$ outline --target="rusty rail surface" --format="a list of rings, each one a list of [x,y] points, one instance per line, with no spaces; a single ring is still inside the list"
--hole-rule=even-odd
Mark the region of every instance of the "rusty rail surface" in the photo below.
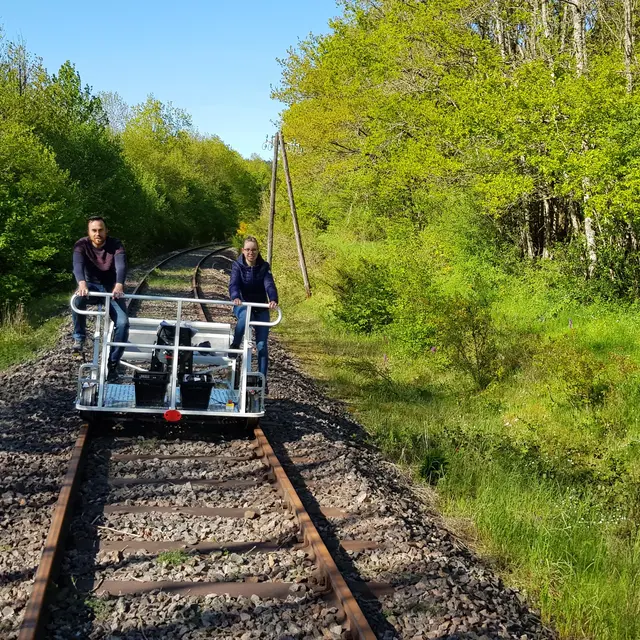
[[[261,428],[257,427],[254,432],[261,456],[268,466],[272,469],[283,498],[292,511],[300,526],[304,542],[311,548],[314,558],[336,596],[340,605],[344,612],[349,630],[354,640],[375,640],[376,637],[368,622],[311,519],[301,500]]]
[[[354,640],[375,640],[376,636],[363,613],[309,515],[262,429],[258,426],[254,431],[259,454],[272,473],[283,499],[294,515],[300,527],[303,540],[309,548],[323,576],[327,581],[327,585],[334,593],[344,613],[348,630]],[[195,269],[192,281],[194,297],[205,298],[200,283],[200,273],[202,264],[209,258],[210,254],[201,259]],[[207,305],[201,305],[202,315],[205,321],[212,321]]]
[[[69,520],[87,452],[90,433],[90,424],[84,424],[74,447],[68,468],[62,483],[58,499],[54,508],[52,520],[34,579],[34,583],[20,628],[18,640],[33,640],[43,633],[46,621],[46,610],[50,588],[57,574],[64,543],[67,533]],[[133,294],[138,294],[146,287],[148,278],[153,271],[176,257],[195,250],[214,245],[218,247],[204,258],[206,258],[221,250],[221,244],[213,242],[178,251],[163,259],[146,272],[134,290]],[[197,266],[199,270],[202,259]]]
[[[79,480],[87,453],[90,434],[90,428],[88,424],[84,424],[80,429],[80,433],[73,450],[70,463],[66,474],[63,480],[61,490],[55,506],[51,526],[44,547],[35,577],[33,587],[20,630],[18,640],[31,640],[37,638],[44,630],[49,590],[57,573],[63,549],[74,499],[79,485]]]
[[[256,455],[262,459],[285,504],[297,520],[304,545],[318,566],[322,579],[321,591],[333,593],[344,615],[343,626],[353,640],[375,640],[375,635],[295,489],[262,429],[257,425],[254,431]],[[82,428],[64,479],[36,576],[32,593],[25,613],[18,640],[34,640],[42,635],[45,630],[48,596],[59,565],[72,508],[88,446],[90,427],[86,423]],[[254,593],[262,597],[286,598],[292,585],[286,582],[278,583],[231,582],[227,583],[189,582],[146,582],[104,581],[91,590],[97,595],[102,593],[119,594],[137,594],[156,589],[188,595],[227,594],[234,596],[249,596]],[[249,543],[228,543],[224,544],[200,543],[185,546],[205,552],[217,548],[248,548],[252,553],[272,549],[273,543],[262,541]],[[176,508],[177,513],[194,513],[227,517],[242,517],[246,509]],[[105,505],[104,513],[157,511],[171,509],[148,506]],[[219,247],[203,257],[195,268],[192,279],[194,298],[204,298],[200,283],[200,271],[203,263],[221,249]],[[184,543],[143,541],[139,544],[148,549],[185,548]],[[146,274],[136,289],[140,291],[155,268],[188,251],[179,251],[164,259]],[[113,478],[114,484],[155,483],[155,479]],[[103,542],[101,546],[112,548],[137,546],[130,541],[126,543]],[[225,484],[259,484],[259,479],[228,481]],[[181,478],[163,478],[161,482],[186,482],[191,480]],[[124,459],[149,458],[149,454],[120,456]],[[204,305],[198,305],[203,309],[201,315],[206,321],[212,321]],[[187,456],[160,456],[167,459],[187,459]],[[211,244],[190,249],[200,249]],[[212,484],[220,481],[205,481]],[[229,462],[237,461],[230,457]]]
[[[205,297],[204,293],[201,287],[200,280],[200,276],[203,263],[213,255],[221,249],[219,249],[204,256],[195,267],[191,282],[193,294],[196,299]],[[209,308],[208,305],[199,305],[197,308],[200,316],[205,322],[213,322],[213,317]]]
[[[154,271],[177,257],[199,249],[212,246],[216,246],[217,248],[205,256],[198,264],[194,272],[194,276],[191,282],[194,282],[195,276],[203,262],[212,255],[221,250],[227,245],[211,242],[209,243],[174,252],[169,256],[163,259],[146,272],[138,284],[131,293],[134,295],[140,295],[147,287],[149,278]],[[128,309],[130,314],[135,307],[135,303],[141,302],[137,300],[130,300]]]

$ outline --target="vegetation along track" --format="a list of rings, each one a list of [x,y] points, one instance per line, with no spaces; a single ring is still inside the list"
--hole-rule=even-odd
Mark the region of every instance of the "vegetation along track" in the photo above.
[[[338,608],[320,598],[318,564],[298,545],[299,528],[293,516],[282,519],[282,501],[274,490],[264,493],[258,485],[221,486],[215,484],[269,475],[260,451],[246,439],[218,440],[195,433],[161,441],[146,433],[144,438],[94,438],[89,451],[90,479],[81,489],[81,508],[71,524],[71,535],[46,631],[49,637],[170,638],[294,638],[347,636]],[[525,639],[554,637],[516,591],[508,588],[444,528],[409,481],[367,444],[368,437],[337,402],[324,396],[273,336],[270,342],[271,369],[267,419],[260,423],[312,520],[378,638]],[[0,377],[0,419],[6,407],[22,415],[16,426],[4,416],[16,458],[13,484],[22,464],[23,488],[7,497],[12,509],[0,524],[9,527],[31,506],[20,527],[40,531],[47,520],[55,478],[63,475],[62,461],[69,458],[59,425],[74,433],[71,389],[78,364],[70,362],[68,344]],[[205,583],[263,584],[271,582],[293,583],[284,599],[252,598],[164,590],[118,596],[105,593],[114,581],[136,581]],[[4,618],[3,637],[16,638],[15,621],[23,610],[13,603],[22,599],[29,576],[28,562],[36,563],[34,553],[22,533],[0,556],[7,586],[0,585],[0,611],[14,609],[13,618]],[[167,265],[148,279],[153,291],[188,296],[186,280],[206,252],[176,257],[172,271]],[[222,252],[204,260],[202,287],[209,297],[225,297],[232,252]],[[29,484],[46,460],[55,462],[44,489]],[[202,516],[201,509],[240,509],[243,517]],[[36,368],[43,393],[32,398],[26,384]],[[189,482],[170,482],[188,474],[194,478]],[[5,541],[15,527],[1,530]],[[126,482],[135,474],[143,483]],[[146,512],[125,511],[140,505]],[[23,453],[27,448],[36,450],[39,455]],[[309,622],[317,631],[304,630]]]
[[[74,451],[19,638],[46,635],[53,638],[88,637],[206,637],[285,637],[376,638],[261,429],[256,427],[251,441],[241,437],[229,441],[206,434],[181,433],[181,440],[99,436],[96,425],[85,425]],[[192,286],[194,295],[202,294],[199,275],[201,265],[214,254],[200,249],[164,260],[160,275],[157,266],[135,289],[168,295],[188,295],[176,274],[183,274],[197,260]],[[64,543],[64,530],[74,492],[79,486],[82,504],[71,524],[72,535],[65,548],[63,582],[72,586],[59,590],[47,613],[45,596]],[[175,621],[176,606],[189,608],[191,615]],[[145,302],[132,312],[145,313]],[[78,478],[85,467],[82,485]]]

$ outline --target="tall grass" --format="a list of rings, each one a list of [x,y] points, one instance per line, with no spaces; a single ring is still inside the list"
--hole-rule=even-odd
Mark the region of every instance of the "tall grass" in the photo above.
[[[390,332],[361,336],[350,333],[335,322],[330,310],[335,301],[321,260],[312,268],[314,297],[305,301],[291,244],[280,246],[275,271],[286,315],[279,332],[306,367],[333,395],[343,399],[387,455],[412,470],[417,480],[433,485],[441,509],[454,529],[496,566],[506,581],[524,590],[564,639],[587,638],[629,640],[640,638],[640,318],[633,306],[575,303],[520,277],[504,278],[494,311],[500,322],[496,348],[517,351],[518,361],[501,371],[482,389],[438,349],[409,352]],[[316,257],[327,247],[317,247]]]
[[[0,310],[0,371],[14,364],[24,361],[43,349],[50,348],[55,342],[64,321],[63,311],[66,307],[67,301],[69,296],[65,294],[57,294],[49,296],[44,296],[40,299],[32,302],[28,305],[11,305],[5,304]]]

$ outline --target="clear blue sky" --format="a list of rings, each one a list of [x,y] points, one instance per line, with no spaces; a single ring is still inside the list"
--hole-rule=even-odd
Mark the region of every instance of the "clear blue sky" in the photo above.
[[[94,91],[117,91],[128,104],[139,104],[151,93],[164,102],[170,102],[191,114],[194,124],[200,132],[218,135],[226,143],[246,157],[254,153],[270,158],[270,152],[262,148],[266,136],[273,134],[282,104],[270,99],[270,87],[279,83],[281,69],[275,59],[285,57],[287,49],[308,35],[328,32],[328,20],[342,13],[335,0],[184,0],[180,2],[164,0],[113,0],[101,3],[84,0],[0,0],[0,23],[9,41],[23,40],[30,52],[41,57],[49,72],[54,74],[67,59],[75,64],[84,84],[90,85]]]

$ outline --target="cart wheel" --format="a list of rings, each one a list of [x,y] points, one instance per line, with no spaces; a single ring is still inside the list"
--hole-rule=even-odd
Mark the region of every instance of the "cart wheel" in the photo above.
[[[259,418],[247,418],[245,425],[246,433],[248,437],[253,437],[254,431],[259,425]]]
[[[97,385],[92,384],[82,389],[81,398],[81,404],[84,406],[95,406],[97,401]]]

